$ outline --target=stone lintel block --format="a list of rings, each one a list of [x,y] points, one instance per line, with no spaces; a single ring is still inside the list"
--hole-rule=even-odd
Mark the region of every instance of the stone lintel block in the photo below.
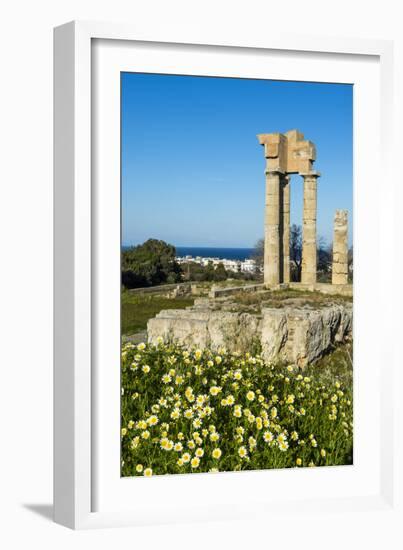
[[[313,142],[304,139],[304,135],[296,129],[292,129],[284,134],[280,133],[258,134],[257,137],[260,144],[264,147],[268,168],[273,170],[277,169],[281,170],[285,173],[313,173],[313,164],[316,159],[316,148]]]
[[[289,141],[294,142],[300,142],[304,140],[304,134],[298,130],[297,129],[294,129],[287,131],[285,134],[289,140]]]
[[[263,133],[261,134],[257,134],[257,137],[261,145],[266,145],[279,144],[281,139],[285,137],[280,133]]]
[[[287,170],[287,167],[286,160],[283,155],[279,154],[281,155],[274,157],[270,157],[266,159],[266,173],[269,172],[277,172],[281,175],[285,174]]]

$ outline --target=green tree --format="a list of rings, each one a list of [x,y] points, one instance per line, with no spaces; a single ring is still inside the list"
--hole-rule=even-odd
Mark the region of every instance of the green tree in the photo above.
[[[205,280],[208,281],[213,281],[215,276],[215,272],[213,263],[210,261],[209,260],[208,264],[205,269]]]
[[[220,262],[217,266],[214,273],[214,281],[223,281],[227,279],[228,275],[226,270],[224,267],[223,263]]]
[[[179,282],[182,277],[182,271],[175,259],[176,253],[175,247],[161,240],[150,239],[141,245],[136,246],[122,252],[122,284],[128,288],[157,285],[169,282]]]

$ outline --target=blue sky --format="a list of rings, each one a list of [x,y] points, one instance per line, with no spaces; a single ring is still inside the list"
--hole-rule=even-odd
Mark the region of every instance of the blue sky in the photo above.
[[[139,244],[152,237],[180,246],[250,247],[263,235],[264,214],[265,164],[263,150],[255,135],[259,133],[284,132],[296,128],[317,145],[317,157],[315,167],[322,175],[318,182],[318,233],[331,243],[334,209],[341,208],[349,210],[349,236],[352,241],[352,85],[307,83],[260,80],[122,73],[122,241],[124,245]],[[302,178],[294,174],[291,186],[291,222],[302,224]]]

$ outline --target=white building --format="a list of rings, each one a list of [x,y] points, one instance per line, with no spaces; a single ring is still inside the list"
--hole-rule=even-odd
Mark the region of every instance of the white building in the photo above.
[[[255,260],[251,259],[245,259],[241,264],[241,271],[243,272],[250,273],[254,273],[256,269],[256,264]]]
[[[227,271],[249,273],[254,273],[256,269],[256,263],[254,259],[247,259],[242,261],[238,260],[227,259],[223,259],[215,257],[200,257],[202,256],[193,257],[190,255],[182,257],[177,257],[176,260],[179,264],[186,263],[196,263],[201,265],[205,267],[210,263],[212,263],[215,269],[221,262],[226,270]]]

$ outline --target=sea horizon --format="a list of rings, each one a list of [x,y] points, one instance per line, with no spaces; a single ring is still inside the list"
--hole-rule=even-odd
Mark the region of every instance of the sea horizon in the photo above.
[[[189,256],[198,257],[196,256],[243,261],[250,258],[254,250],[254,247],[222,247],[200,246],[175,246],[177,257]],[[138,245],[122,245],[123,250],[130,248]]]

